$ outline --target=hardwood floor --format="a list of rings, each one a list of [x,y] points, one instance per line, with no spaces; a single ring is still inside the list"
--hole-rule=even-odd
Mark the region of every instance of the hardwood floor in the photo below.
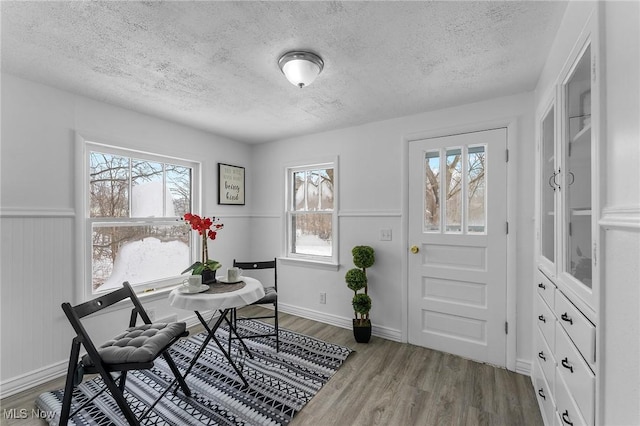
[[[355,351],[331,379],[291,422],[291,426],[312,425],[317,426],[336,425],[542,425],[542,420],[529,377],[433,350],[373,337],[368,344],[357,344],[353,338],[352,331],[281,313],[280,320],[281,327],[337,344],[349,347]],[[25,426],[46,424],[45,422],[31,417],[31,410],[35,408],[34,401],[40,393],[65,386],[62,378],[1,400],[0,424]],[[6,412],[12,409],[26,409],[28,419],[7,419]],[[245,313],[263,308],[251,307],[240,311]],[[192,332],[202,331],[195,327]]]

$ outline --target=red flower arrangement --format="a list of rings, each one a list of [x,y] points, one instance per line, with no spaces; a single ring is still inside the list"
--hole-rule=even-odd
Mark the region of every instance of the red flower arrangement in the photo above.
[[[202,262],[198,261],[181,273],[187,272],[191,270],[193,275],[203,275],[205,271],[214,271],[220,268],[221,264],[217,261],[209,259],[208,246],[208,239],[215,240],[217,236],[217,232],[223,229],[224,225],[220,223],[220,219],[215,217],[203,217],[190,213],[186,213],[182,219],[189,224],[192,229],[198,232],[202,239],[202,248],[201,246]],[[205,281],[204,276],[203,277],[203,282]]]

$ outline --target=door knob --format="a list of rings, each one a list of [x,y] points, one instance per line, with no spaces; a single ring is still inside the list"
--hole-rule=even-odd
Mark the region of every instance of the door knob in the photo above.
[[[411,247],[410,250],[413,254],[417,254],[419,251],[419,247],[415,245]]]

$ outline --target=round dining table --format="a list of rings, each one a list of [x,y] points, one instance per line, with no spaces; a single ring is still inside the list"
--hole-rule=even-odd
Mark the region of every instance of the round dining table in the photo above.
[[[262,284],[256,279],[249,277],[242,277],[242,281],[228,284],[221,281],[223,277],[218,277],[218,282],[202,286],[201,288],[193,291],[185,287],[178,287],[171,291],[168,300],[170,305],[177,308],[194,311],[196,315],[208,334],[206,338],[191,362],[183,377],[187,376],[210,341],[213,340],[241,379],[245,386],[249,385],[241,371],[231,357],[231,346],[232,334],[234,334],[249,357],[253,358],[252,354],[237,332],[234,325],[227,315],[232,309],[246,306],[264,297],[265,293]],[[224,320],[229,328],[229,336],[227,348],[222,345],[215,333]],[[200,311],[213,311],[209,321],[205,319]],[[209,325],[218,313],[219,316],[213,325]]]
[[[184,290],[184,287],[179,287],[173,290],[169,295],[169,304],[173,307],[193,311],[203,311],[212,310],[217,311],[246,306],[260,299],[265,295],[263,286],[257,279],[246,277],[242,277],[242,281],[232,284],[227,284],[220,281],[216,283],[202,286],[209,288],[203,291],[191,293]],[[217,278],[222,281],[222,276]]]

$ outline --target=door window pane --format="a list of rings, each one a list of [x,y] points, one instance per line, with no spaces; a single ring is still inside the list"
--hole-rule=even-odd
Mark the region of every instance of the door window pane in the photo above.
[[[468,153],[467,194],[468,201],[467,216],[467,231],[470,233],[484,233],[486,225],[486,179],[485,175],[486,155],[484,146],[468,147]]]
[[[462,174],[461,148],[454,148],[446,150],[446,177],[445,179],[446,187],[445,191],[446,195],[446,202],[445,206],[446,216],[446,232],[460,233],[462,229],[461,223],[462,219]]]
[[[425,153],[425,163],[424,167],[425,173],[425,178],[424,211],[424,231],[440,231],[440,155],[439,150]]]

